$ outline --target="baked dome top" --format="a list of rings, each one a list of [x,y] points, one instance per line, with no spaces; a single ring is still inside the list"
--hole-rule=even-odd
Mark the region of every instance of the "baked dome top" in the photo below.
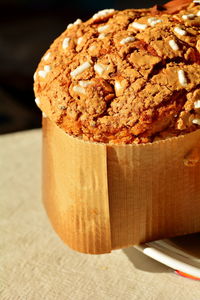
[[[67,133],[81,137],[86,140],[109,143],[143,143],[187,133],[200,128],[200,1],[171,1],[167,7],[154,7],[150,9],[131,9],[120,11],[109,9],[100,11],[85,23],[78,19],[74,24],[70,24],[67,28],[53,43],[43,57],[34,75],[34,89],[38,106],[46,115]]]

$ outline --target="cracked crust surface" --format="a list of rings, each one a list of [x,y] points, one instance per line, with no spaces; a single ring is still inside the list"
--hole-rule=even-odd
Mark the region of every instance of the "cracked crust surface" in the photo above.
[[[108,143],[143,143],[187,133],[200,128],[200,5],[189,1],[183,1],[185,5],[179,6],[179,11],[174,12],[173,7],[177,7],[177,1],[172,1],[174,5],[168,5],[171,9],[154,7],[150,9],[115,11],[111,10],[92,18],[85,22],[76,22],[71,26],[55,40],[40,62],[36,72],[34,88],[40,109],[60,127],[70,134],[81,137],[86,140]]]

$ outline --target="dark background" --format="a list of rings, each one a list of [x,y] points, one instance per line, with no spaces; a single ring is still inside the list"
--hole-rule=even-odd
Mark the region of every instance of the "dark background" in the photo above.
[[[33,74],[41,57],[55,38],[63,32],[68,24],[80,18],[84,21],[90,17],[99,10],[106,8],[112,8],[119,9],[149,7],[158,4],[162,4],[167,1],[148,1],[142,0],[138,1],[124,0],[97,0],[74,0],[70,1],[52,0],[0,0],[0,134],[40,127],[41,121],[41,113],[35,104],[33,90]]]

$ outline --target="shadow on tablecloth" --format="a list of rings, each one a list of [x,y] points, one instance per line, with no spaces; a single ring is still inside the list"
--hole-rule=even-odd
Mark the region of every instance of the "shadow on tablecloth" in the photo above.
[[[146,272],[157,273],[167,273],[171,272],[171,269],[164,265],[156,261],[145,255],[138,250],[133,247],[128,248],[122,250],[126,255],[130,261],[134,266],[134,267],[138,269]]]

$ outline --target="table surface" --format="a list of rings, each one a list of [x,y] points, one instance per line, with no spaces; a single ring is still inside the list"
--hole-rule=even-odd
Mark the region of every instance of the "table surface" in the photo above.
[[[163,300],[168,299],[195,300],[200,299],[200,282],[176,276],[170,269],[147,257],[133,248],[114,251],[110,254],[100,255],[89,255],[77,253],[66,246],[53,231],[44,210],[41,199],[41,129],[0,136],[0,248],[0,298],[8,300],[24,299],[71,300],[101,300],[120,299],[124,300],[145,299],[152,300],[156,299]]]

